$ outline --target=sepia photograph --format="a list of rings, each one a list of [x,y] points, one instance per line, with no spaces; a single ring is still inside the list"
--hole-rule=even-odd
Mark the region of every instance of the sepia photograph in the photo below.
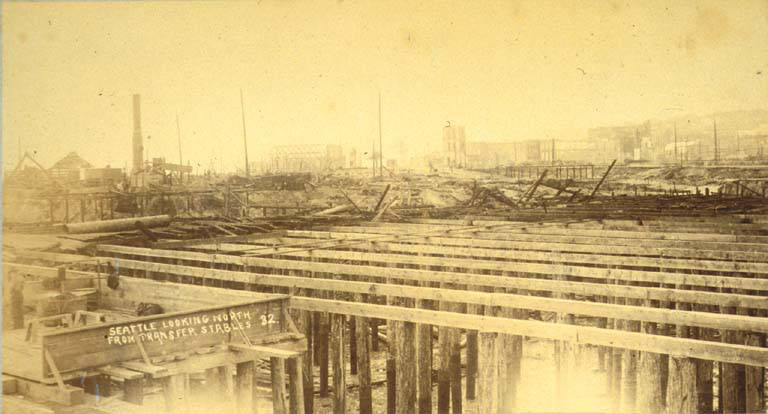
[[[0,135],[2,142],[2,327],[2,414],[588,414],[768,414],[768,0],[80,0],[0,0]]]

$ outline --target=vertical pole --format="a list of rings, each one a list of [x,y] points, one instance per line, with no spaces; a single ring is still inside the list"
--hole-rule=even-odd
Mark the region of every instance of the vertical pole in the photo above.
[[[381,99],[381,93],[379,92],[378,118],[379,142],[379,175],[383,178],[383,160],[382,129],[381,114],[382,110]]]
[[[245,160],[245,171],[246,177],[250,177],[250,170],[248,156],[247,146],[246,127],[244,111],[244,105],[243,94],[242,89],[240,90],[241,106],[242,119],[243,131],[244,152]]]
[[[476,382],[478,366],[478,332],[474,330],[469,330],[466,335],[467,341],[467,366],[466,389],[466,396],[467,400],[474,400],[476,396]]]
[[[125,401],[134,404],[139,405],[143,405],[143,399],[144,395],[143,390],[143,378],[139,378],[137,379],[126,379],[123,383],[124,397],[123,397]]]
[[[176,115],[177,131],[178,143],[179,161],[179,165],[182,166],[183,165],[182,152],[181,141],[180,126],[178,113],[178,111]],[[183,172],[181,172],[179,177],[183,177]],[[242,94],[241,97],[242,99]]]
[[[329,323],[327,315],[321,315],[319,327],[321,328],[318,337],[318,342],[317,346],[319,347],[318,359],[320,367],[319,374],[320,372],[320,397],[327,397],[329,392],[329,385],[328,381],[329,373],[328,368],[329,360]]]
[[[163,379],[163,392],[164,396],[166,413],[183,413],[187,411],[188,405],[188,401],[185,388],[187,374],[178,374],[174,375],[168,376]]]
[[[498,396],[498,367],[496,355],[497,351],[496,347],[497,337],[497,333],[485,332],[478,333],[479,345],[479,349],[478,398],[478,413],[497,413],[499,407],[497,398]]]
[[[358,375],[358,359],[357,350],[356,317],[350,315],[349,320],[349,338],[350,360],[350,375]]]
[[[396,363],[394,358],[388,357],[386,361],[387,404],[386,406],[387,414],[396,414],[396,373],[395,371],[396,367]]]
[[[317,326],[314,322],[312,312],[306,311],[302,311],[302,318],[305,323],[304,329],[307,340],[307,352],[302,360],[304,365],[302,372],[303,372],[304,388],[304,408],[305,414],[313,414],[314,410],[314,389],[313,366],[313,350],[315,346],[313,342],[314,338],[314,334],[317,330]]]
[[[416,324],[409,322],[397,322],[400,328],[396,338],[398,342],[398,360],[400,363],[396,371],[396,381],[398,393],[397,399],[396,410],[397,414],[414,414],[416,407],[417,376],[416,353]]]
[[[356,333],[358,366],[359,402],[359,410],[360,414],[372,414],[373,412],[371,383],[370,342],[369,328],[370,322],[368,318],[362,317],[356,317],[355,322],[357,325]]]
[[[340,314],[331,314],[331,353],[333,369],[333,414],[344,414],[346,411],[346,383],[344,361],[344,315]]]
[[[745,369],[745,382],[746,412],[765,412],[765,368],[761,367],[747,366]],[[750,333],[746,335],[745,344],[750,346],[765,347],[766,343],[764,334]]]
[[[289,410],[290,414],[305,414],[304,397],[304,381],[302,357],[287,358],[287,368],[289,380]]]
[[[254,412],[253,407],[258,402],[253,397],[254,361],[248,361],[236,364],[236,371],[235,388],[237,409],[239,413],[243,413]]]
[[[285,360],[281,358],[271,357],[270,359],[271,375],[272,388],[273,410],[273,414],[287,414],[287,409],[285,401],[286,394],[285,385],[286,380],[285,371]]]
[[[714,148],[714,153],[715,163],[719,162],[719,151],[717,134],[717,130],[716,119],[713,119],[713,128]]]
[[[661,413],[664,409],[664,402],[662,399],[662,384],[660,375],[661,367],[661,356],[656,353],[642,351],[639,356],[637,370],[636,407],[638,413],[645,414]],[[652,335],[656,333],[657,325],[651,322],[641,322],[640,331],[644,333]],[[644,306],[649,307],[653,306],[651,300],[645,299]]]

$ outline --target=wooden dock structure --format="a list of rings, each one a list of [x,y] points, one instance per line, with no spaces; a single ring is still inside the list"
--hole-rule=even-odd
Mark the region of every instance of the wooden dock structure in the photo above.
[[[111,271],[122,276],[196,285],[205,288],[290,294],[297,327],[310,339],[304,365],[304,410],[313,413],[313,364],[320,363],[320,395],[333,394],[333,413],[347,412],[348,391],[345,365],[354,365],[360,413],[373,413],[371,402],[371,351],[383,335],[378,331],[385,323],[388,348],[388,413],[462,412],[462,395],[477,400],[478,412],[511,412],[516,405],[516,387],[525,375],[520,364],[523,347],[532,338],[554,341],[559,393],[567,393],[575,380],[567,372],[586,348],[598,351],[598,369],[606,371],[613,410],[631,412],[765,412],[765,369],[768,365],[765,337],[768,329],[768,231],[761,216],[749,221],[733,216],[686,219],[657,217],[641,223],[625,220],[576,220],[541,223],[479,220],[412,220],[408,223],[369,223],[283,231],[272,239],[263,233],[256,237],[218,238],[215,243],[182,242],[165,249],[109,245],[98,245],[97,259],[111,263]],[[437,388],[433,391],[432,368],[437,370]],[[437,341],[432,337],[433,327],[439,332]],[[461,362],[461,343],[467,360]],[[431,403],[436,392],[437,408]]]

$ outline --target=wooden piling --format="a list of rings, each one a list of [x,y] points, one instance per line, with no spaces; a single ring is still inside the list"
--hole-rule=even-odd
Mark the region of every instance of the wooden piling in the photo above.
[[[349,326],[348,330],[349,334],[350,364],[350,375],[358,375],[358,363],[357,348],[356,321],[356,317],[350,315],[349,320]]]
[[[185,376],[188,374],[177,374],[169,376],[163,378],[163,392],[165,404],[165,411],[170,414],[177,413],[181,414],[186,412],[188,407],[188,402],[185,385],[186,381]]]
[[[319,332],[317,339],[316,347],[318,347],[318,359],[320,380],[319,378],[320,394],[321,397],[327,397],[329,394],[329,326],[326,315],[323,315],[319,320]]]
[[[438,371],[437,386],[437,414],[448,414],[450,409],[450,355],[451,351],[450,346],[451,342],[449,337],[450,335],[450,329],[442,326],[438,328],[438,347],[440,355]]]
[[[499,408],[498,399],[498,365],[496,360],[497,346],[496,348],[497,333],[483,332],[478,333],[479,347],[478,398],[478,413],[497,413]]]
[[[467,400],[474,400],[476,396],[476,382],[478,366],[478,332],[474,330],[469,330],[466,335],[467,341],[467,363],[466,386],[466,396]]]
[[[387,401],[386,408],[387,414],[395,414],[397,401],[396,400],[397,393],[396,388],[396,362],[394,358],[387,358],[386,363],[386,381],[387,387],[386,391],[387,395]]]
[[[304,334],[307,340],[307,346],[305,354],[301,360],[303,365],[302,369],[304,414],[313,414],[314,410],[314,400],[313,357],[315,347],[313,342],[315,329],[313,322],[312,312],[304,311],[300,311],[298,320],[297,329]]]
[[[663,412],[665,403],[662,397],[662,384],[660,375],[661,363],[661,355],[650,352],[640,352],[637,364],[637,383],[635,403],[636,411],[640,414],[653,414]],[[656,333],[657,329],[657,324],[650,322],[641,322],[640,331],[652,335]],[[644,300],[643,305],[649,307],[653,306],[652,300]]]
[[[138,378],[136,379],[127,379],[123,381],[123,389],[124,395],[123,399],[127,402],[139,405],[143,405],[144,392],[143,390],[144,378]]]
[[[416,410],[417,384],[416,345],[416,324],[409,322],[398,322],[399,327],[399,331],[396,337],[398,342],[398,356],[400,364],[398,364],[396,371],[396,381],[398,394],[396,400],[396,414],[414,414]]]
[[[765,412],[765,368],[761,367],[746,366],[745,371],[746,405],[745,412]],[[750,333],[746,335],[745,345],[764,347],[766,346],[765,336],[757,333]]]
[[[370,322],[368,318],[358,317],[354,319],[357,326],[356,332],[358,373],[359,409],[360,414],[373,414],[371,381],[371,363],[370,359],[371,337],[369,333]]]
[[[667,412],[671,413],[688,414],[699,414],[699,408],[697,386],[696,365],[693,359],[689,358],[670,356],[669,361],[669,374],[667,396]]]
[[[253,383],[254,377],[254,361],[247,361],[236,364],[235,382],[236,404],[238,413],[256,413],[255,406],[257,402],[253,395],[253,389],[255,384]]]
[[[303,357],[294,357],[286,360],[287,370],[289,382],[289,414],[305,414],[304,391],[304,382],[303,367],[304,369]]]
[[[699,382],[696,367],[696,363],[694,359],[669,355],[669,366],[667,390],[667,408],[668,412],[687,414],[694,414],[699,413],[699,401],[698,384]],[[675,328],[676,336],[682,338],[687,338],[691,337],[691,332],[688,326],[678,325]],[[678,302],[675,307],[679,310],[690,310],[690,304],[682,303]],[[677,289],[685,289],[685,286],[678,285]]]
[[[272,391],[273,414],[289,414],[286,405],[286,390],[285,385],[286,381],[285,360],[281,358],[271,357],[270,360]]]
[[[433,344],[432,331],[432,325],[426,324],[417,324],[416,340],[417,348],[416,353],[417,377],[417,409],[420,414],[432,414],[432,364],[433,360],[432,349]],[[416,307],[423,309],[431,309],[432,305],[430,301],[426,300],[417,300]],[[429,282],[421,282],[421,286],[425,287],[429,287]],[[423,269],[428,270],[428,266],[424,266]]]
[[[333,414],[344,414],[346,411],[346,376],[344,364],[344,331],[345,319],[344,315],[338,314],[332,314],[330,318],[331,320],[331,341],[330,350],[333,368]]]
[[[380,343],[378,335],[379,335],[379,321],[375,318],[370,319],[371,337],[371,350],[374,352],[379,352],[379,343]]]

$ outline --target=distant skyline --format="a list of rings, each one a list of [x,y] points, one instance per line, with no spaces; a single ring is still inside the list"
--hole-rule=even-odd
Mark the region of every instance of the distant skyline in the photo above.
[[[268,155],[271,145],[328,143],[356,147],[360,158],[378,136],[377,114],[378,92],[382,92],[384,153],[399,154],[401,141],[412,154],[439,149],[443,125],[449,120],[466,127],[468,140],[514,140],[563,137],[588,128],[726,111],[768,108],[768,0],[709,1],[472,1],[258,1],[256,2],[2,2],[2,113],[3,161],[6,169],[16,163],[20,144],[47,167],[73,150],[96,166],[130,167],[132,126],[131,94],[142,94],[142,128],[149,156],[164,156],[169,162],[178,162],[176,113],[180,120],[184,161],[205,169],[212,162],[230,171],[243,165],[240,88],[244,95],[250,159],[254,162]]]

